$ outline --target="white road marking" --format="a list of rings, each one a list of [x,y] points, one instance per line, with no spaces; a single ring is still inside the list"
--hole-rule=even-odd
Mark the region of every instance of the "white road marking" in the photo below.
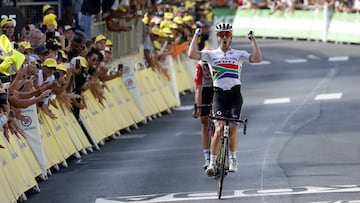
[[[342,97],[342,93],[331,93],[327,94],[321,94],[315,95],[317,96],[313,99],[316,100],[325,100],[340,99]]]
[[[191,110],[195,107],[192,105],[187,105],[185,106],[181,106],[174,109],[175,110],[182,111],[186,111]]]
[[[349,57],[347,56],[336,56],[334,57],[329,57],[328,61],[348,61],[349,59]]]
[[[272,99],[266,99],[264,100],[264,104],[277,104],[284,103],[288,103],[290,102],[290,98],[274,98]]]
[[[349,193],[360,192],[360,187],[356,186],[350,187],[346,185],[338,185],[336,186],[326,186],[322,187],[318,186],[309,186],[289,188],[267,189],[258,190],[256,189],[240,190],[236,190],[231,192],[226,195],[223,195],[222,199],[230,199],[248,197],[280,196],[297,195],[317,194],[338,193]],[[110,203],[131,202],[144,203],[167,202],[182,202],[189,201],[204,200],[217,199],[217,196],[215,192],[190,192],[188,193],[177,193],[161,194],[143,195],[135,196],[113,197],[104,197],[96,199],[95,203]],[[330,202],[339,201],[338,199],[333,201],[320,201],[315,203]],[[360,200],[353,200],[349,202],[357,202]]]
[[[291,189],[268,189],[264,190],[260,190],[257,192],[265,194],[274,193],[280,193],[289,192],[293,192],[293,190]]]
[[[116,138],[119,139],[128,139],[141,138],[145,137],[147,134],[130,134],[126,135],[122,135]]]
[[[306,56],[310,59],[316,59],[316,60],[320,59],[320,57],[312,54],[310,54]]]
[[[251,63],[251,65],[266,65],[271,64],[271,62],[266,60],[261,61],[263,62],[257,63]]]
[[[307,59],[287,59],[286,62],[289,63],[306,63],[307,61]]]

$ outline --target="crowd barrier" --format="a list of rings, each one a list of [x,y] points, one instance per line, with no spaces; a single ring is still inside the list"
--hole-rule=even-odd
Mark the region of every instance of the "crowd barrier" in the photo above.
[[[259,37],[300,39],[322,41],[326,42],[328,41],[340,43],[352,43],[356,44],[360,43],[360,15],[353,13],[335,13],[331,10],[325,9],[323,11],[301,10],[296,10],[292,12],[285,12],[277,11],[272,13],[269,9],[255,9],[248,10],[242,9],[238,9],[233,20],[234,35],[245,37],[250,30],[254,30],[257,37]]]
[[[112,61],[109,72],[120,64],[124,64],[124,72],[122,77],[108,81],[103,84],[104,99],[101,103],[95,98],[90,90],[84,91],[84,97],[86,108],[80,111],[80,117],[85,128],[86,134],[68,107],[57,98],[54,101],[57,107],[50,106],[51,111],[56,115],[57,119],[52,119],[37,109],[35,105],[22,110],[23,115],[31,120],[27,122],[19,121],[19,125],[24,131],[24,137],[11,134],[8,141],[4,136],[0,136],[0,142],[6,149],[0,149],[0,203],[13,203],[20,199],[26,200],[25,192],[31,189],[40,190],[37,180],[44,181],[48,180],[52,170],[60,170],[68,165],[67,160],[71,157],[79,158],[95,148],[99,150],[106,140],[112,137],[121,136],[120,132],[137,128],[139,123],[145,123],[160,116],[165,112],[170,113],[172,109],[181,105],[179,95],[186,91],[193,91],[192,79],[196,61],[189,59],[184,53],[187,48],[188,43],[171,48],[183,50],[166,57],[161,63],[166,71],[166,75],[152,68],[144,67],[143,48],[140,44],[136,53],[124,55]]]

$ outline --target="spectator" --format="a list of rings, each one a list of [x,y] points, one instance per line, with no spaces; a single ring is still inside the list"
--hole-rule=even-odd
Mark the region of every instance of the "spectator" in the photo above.
[[[105,47],[104,52],[105,53],[101,53],[104,55],[103,65],[105,66],[105,65],[110,63],[112,58],[112,52],[111,48],[107,47]]]
[[[86,38],[84,34],[80,32],[76,31],[73,38],[71,42],[70,49],[68,52],[68,58],[70,62],[74,57],[80,56],[84,50],[85,48],[85,42]]]
[[[55,40],[55,32],[57,28],[58,25],[57,20],[57,16],[55,14],[51,14],[51,13],[45,16],[44,16],[43,20],[43,24],[45,27],[46,28],[45,33],[46,38],[45,41],[51,40]]]
[[[8,18],[5,18],[1,20],[0,24],[1,24],[0,26],[2,30],[2,33],[6,35],[10,41],[15,41],[15,35],[14,37],[15,29],[15,24],[13,20]]]
[[[59,49],[59,54],[57,59],[59,64],[63,63],[67,63],[68,61],[68,57],[66,53],[64,52],[66,51],[60,50]]]
[[[46,89],[51,89],[53,88],[54,80],[55,80],[54,73],[56,69],[57,65],[57,61],[53,58],[47,58],[44,62],[42,68],[43,69],[38,70],[38,86],[44,85],[45,83]],[[50,110],[49,105],[50,99],[52,99],[51,94],[50,96],[43,100],[43,102],[39,104],[40,109],[48,116],[52,119],[56,119],[57,118],[55,114]]]
[[[106,37],[103,35],[98,35],[98,37],[97,35],[95,39],[94,43],[95,41],[95,45],[96,49],[98,49],[100,51],[104,50],[106,46]]]
[[[74,36],[75,30],[71,25],[65,25],[63,30],[64,38],[65,38],[64,40],[64,44],[65,48],[64,49],[65,51],[69,51],[71,42]]]
[[[33,49],[30,44],[30,43],[26,41],[23,41],[18,44],[19,48],[18,46],[18,51],[24,54],[27,53],[31,54],[33,53]]]
[[[67,92],[72,92],[80,96],[81,96],[83,91],[85,91],[87,87],[86,87],[85,83],[88,76],[87,72],[88,66],[87,60],[83,57],[82,56],[78,56],[71,59],[70,63],[70,67],[68,71],[68,73],[70,76],[69,82],[67,88]],[[84,102],[80,97],[72,100],[73,104],[73,110],[72,110],[75,117],[79,122],[80,120],[80,109],[86,108],[83,102]]]
[[[101,13],[100,13],[102,6],[102,1],[100,0],[83,0],[83,2],[81,8],[81,13],[80,11],[78,16],[79,24],[79,25],[81,29],[85,34],[87,39],[91,39],[92,35],[92,28],[94,21],[94,17],[98,22],[101,18]],[[101,11],[106,12],[106,8]]]
[[[44,16],[48,15],[49,14],[55,14],[55,11],[53,6],[49,4],[45,4],[47,5],[44,5],[42,9],[43,15]]]
[[[39,45],[44,44],[44,40],[45,41],[43,33],[39,29],[35,28],[35,29],[30,30],[29,35],[29,42],[31,46],[32,47],[34,48]]]
[[[111,6],[112,7],[108,9],[108,12],[105,12],[103,17],[105,18],[107,29],[110,31],[130,31],[132,30],[132,26],[125,25],[121,24],[121,19],[125,19],[129,20],[129,12],[130,8],[128,2],[129,1],[123,1],[126,2],[126,3],[120,6],[118,0],[115,0]]]
[[[57,59],[59,54],[59,48],[60,48],[56,41],[54,40],[48,40],[45,46],[46,46],[46,47],[48,51],[48,57],[52,58]]]
[[[33,55],[36,60],[41,64],[44,63],[44,62],[48,56],[49,52],[47,48],[43,45],[39,45],[34,48],[34,55]]]

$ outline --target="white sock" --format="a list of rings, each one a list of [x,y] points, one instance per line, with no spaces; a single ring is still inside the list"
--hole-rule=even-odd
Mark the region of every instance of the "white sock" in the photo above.
[[[230,151],[229,158],[237,159],[236,158],[236,152],[237,154],[236,150],[235,152]]]
[[[210,150],[208,149],[204,149],[203,152],[205,160],[210,160]]]
[[[210,164],[216,165],[215,164],[217,159],[217,155],[210,155]]]

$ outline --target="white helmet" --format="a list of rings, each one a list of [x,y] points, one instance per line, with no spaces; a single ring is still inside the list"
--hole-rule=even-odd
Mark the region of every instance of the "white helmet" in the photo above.
[[[215,28],[216,33],[217,32],[228,31],[232,32],[232,25],[229,23],[221,22],[223,23],[218,23]]]

